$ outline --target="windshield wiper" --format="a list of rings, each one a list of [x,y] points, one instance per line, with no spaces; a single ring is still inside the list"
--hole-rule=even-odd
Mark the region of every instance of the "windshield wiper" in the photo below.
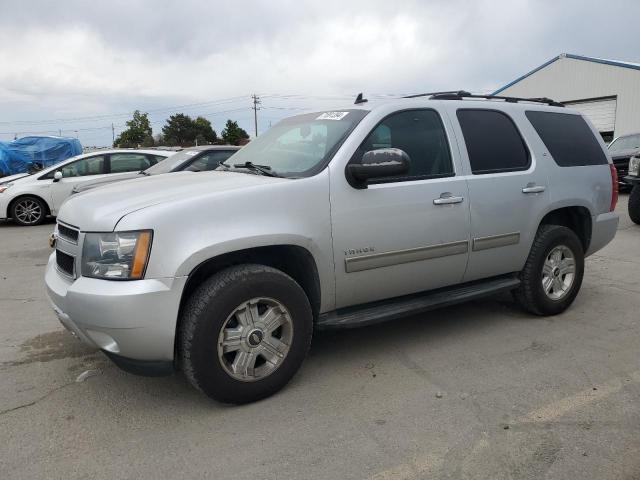
[[[272,171],[270,166],[262,165],[258,165],[248,161],[240,164],[233,164],[234,168],[245,168],[258,173],[258,172],[262,175],[273,177],[280,177],[282,176]]]
[[[144,170],[142,170],[137,173],[140,174],[147,176],[148,176],[152,175]]]

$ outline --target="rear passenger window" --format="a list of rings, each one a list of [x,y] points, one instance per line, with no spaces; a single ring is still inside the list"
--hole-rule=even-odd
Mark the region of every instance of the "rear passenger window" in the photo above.
[[[457,115],[463,134],[473,174],[482,174],[526,170],[530,164],[530,158],[528,150],[520,134],[511,118],[505,114],[496,110],[464,109],[457,110]]]
[[[145,154],[129,153],[117,153],[110,155],[110,173],[118,173],[138,171],[144,170],[150,167],[151,163]]]
[[[438,113],[433,110],[413,110],[396,113],[389,116],[376,126],[360,146],[354,157],[354,161],[359,162],[365,152],[385,148],[398,148],[407,153],[410,159],[410,170],[407,175],[400,177],[387,178],[370,183],[387,182],[449,176],[453,175],[453,170],[451,156],[445,131]]]
[[[607,158],[591,129],[581,115],[538,111],[525,111],[526,115],[549,151],[555,162],[562,167],[608,164]]]

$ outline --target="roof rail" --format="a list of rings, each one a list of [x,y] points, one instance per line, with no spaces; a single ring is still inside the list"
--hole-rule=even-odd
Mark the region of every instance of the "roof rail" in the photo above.
[[[533,98],[525,98],[493,95],[489,94],[485,95],[481,94],[472,94],[463,90],[455,92],[438,92],[431,94],[418,95],[404,98],[413,98],[413,97],[430,95],[428,99],[447,100],[460,100],[466,98],[478,98],[492,100],[502,100],[508,103],[527,102],[542,103],[550,106],[563,107],[566,105],[545,97]]]

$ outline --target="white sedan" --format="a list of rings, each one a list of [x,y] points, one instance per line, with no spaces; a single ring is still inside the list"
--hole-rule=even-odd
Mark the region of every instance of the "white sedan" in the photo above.
[[[0,178],[0,219],[11,218],[19,225],[28,226],[38,225],[43,222],[47,215],[56,216],[60,207],[76,185],[106,177],[125,175],[131,172],[144,170],[153,165],[176,153],[175,151],[118,149],[120,150],[101,150],[73,157],[35,173],[16,175],[10,177]]]

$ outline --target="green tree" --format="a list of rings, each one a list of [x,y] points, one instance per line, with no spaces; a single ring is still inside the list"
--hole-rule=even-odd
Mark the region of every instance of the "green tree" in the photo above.
[[[221,133],[222,137],[227,144],[238,145],[241,139],[248,139],[249,137],[248,133],[243,129],[239,127],[237,121],[227,120],[225,127]]]
[[[136,147],[144,143],[148,143],[150,138],[152,142],[152,128],[151,128],[147,113],[142,113],[138,110],[134,110],[132,119],[126,122],[128,128],[122,132],[114,141],[114,146],[125,147]]]
[[[214,143],[217,139],[217,135],[215,131],[212,127],[211,122],[204,117],[198,116],[194,121],[194,127],[196,134],[196,139],[198,144]]]
[[[181,113],[170,116],[165,125],[162,129],[164,140],[167,145],[177,146],[185,146],[192,145],[195,140],[196,135],[196,131],[193,120],[188,116]]]
[[[217,134],[213,129],[210,121],[203,117],[198,117],[194,120],[186,114],[177,114],[169,117],[166,124],[162,129],[165,144],[170,145],[190,146],[196,143],[200,145],[214,143],[217,139]]]

